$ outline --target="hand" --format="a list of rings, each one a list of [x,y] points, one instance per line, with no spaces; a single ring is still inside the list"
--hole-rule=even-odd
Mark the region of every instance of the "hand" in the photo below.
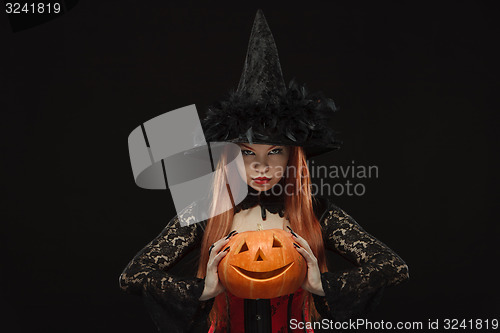
[[[294,241],[294,245],[297,251],[303,256],[306,261],[308,270],[306,277],[302,286],[303,289],[320,296],[325,296],[321,281],[321,273],[319,268],[318,261],[306,240],[300,236],[295,233],[289,226],[288,229],[291,234]]]
[[[217,269],[219,263],[226,254],[228,253],[229,247],[224,247],[229,241],[231,237],[237,233],[236,231],[232,231],[227,237],[221,239],[214,243],[211,247],[210,253],[207,265],[207,270],[205,278],[205,284],[203,292],[199,300],[202,301],[210,299],[217,296],[225,290],[224,286],[220,283]]]

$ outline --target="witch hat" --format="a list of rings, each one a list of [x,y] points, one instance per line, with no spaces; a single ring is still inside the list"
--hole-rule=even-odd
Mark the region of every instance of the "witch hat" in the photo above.
[[[244,67],[237,89],[230,93],[228,97],[215,103],[208,108],[207,115],[202,122],[206,140],[210,142],[254,143],[261,144],[302,146],[305,150],[307,156],[311,157],[339,148],[341,142],[336,139],[336,133],[327,125],[327,121],[336,109],[334,102],[320,93],[309,93],[304,85],[300,85],[293,81],[286,87],[281,68],[276,45],[272,34],[262,11],[258,9],[253,25],[248,46]]]
[[[254,22],[251,34],[243,71],[238,85],[237,92],[242,93],[246,93],[257,102],[260,101],[279,101],[281,95],[286,94],[286,88],[279,60],[278,53],[274,39],[262,11],[258,9]]]

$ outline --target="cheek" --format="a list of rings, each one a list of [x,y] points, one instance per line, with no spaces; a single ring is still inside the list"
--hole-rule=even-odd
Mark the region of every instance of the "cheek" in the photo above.
[[[247,177],[247,179],[249,175],[251,170],[251,161],[248,160],[250,159],[244,159],[244,166],[246,173]]]
[[[273,164],[273,173],[280,177],[283,176],[286,170],[286,168],[288,164],[288,157],[284,156],[280,156],[276,158]]]

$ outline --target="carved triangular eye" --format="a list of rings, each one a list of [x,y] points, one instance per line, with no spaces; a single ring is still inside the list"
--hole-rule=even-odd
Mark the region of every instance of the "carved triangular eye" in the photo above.
[[[249,250],[247,245],[246,242],[245,242],[238,253],[241,253]]]
[[[274,236],[273,239],[273,244],[272,246],[273,248],[278,247],[282,247],[282,245],[280,241]]]

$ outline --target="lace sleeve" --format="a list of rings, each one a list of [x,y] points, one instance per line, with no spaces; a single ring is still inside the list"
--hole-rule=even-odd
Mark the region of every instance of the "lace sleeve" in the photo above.
[[[341,321],[350,318],[364,315],[372,309],[378,302],[385,287],[398,284],[409,278],[407,265],[399,256],[383,243],[368,233],[350,216],[331,203],[329,211],[320,223],[322,224],[325,243],[325,247],[335,251],[359,267],[339,271],[322,273],[322,285],[325,292],[325,297],[313,295],[316,308],[322,317]]]
[[[191,327],[205,323],[214,300],[204,301],[198,301],[204,289],[204,280],[195,277],[188,279],[179,277],[169,273],[170,269],[189,252],[201,244],[205,223],[203,222],[181,227],[180,220],[184,218],[183,213],[189,216],[191,207],[187,207],[179,216],[174,217],[163,231],[134,257],[122,273],[119,280],[121,289],[132,294],[142,295],[156,324],[161,331],[176,332],[189,331]]]

